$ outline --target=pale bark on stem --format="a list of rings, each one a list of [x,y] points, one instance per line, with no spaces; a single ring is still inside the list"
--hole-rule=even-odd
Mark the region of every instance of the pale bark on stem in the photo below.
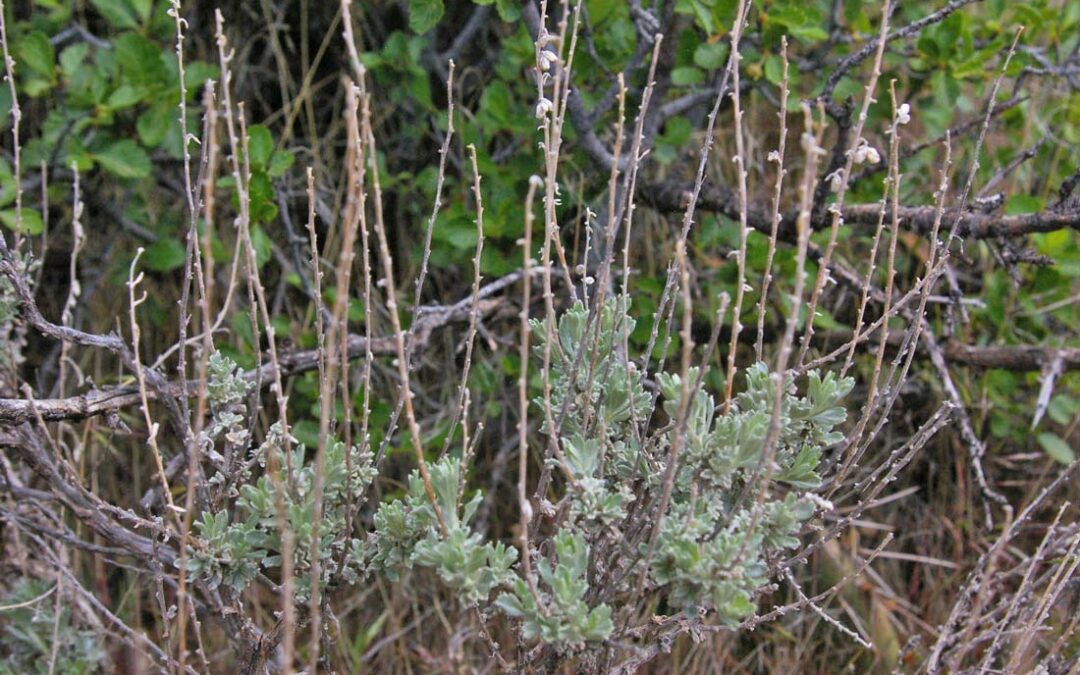
[[[885,212],[885,199],[889,200],[891,204],[890,242],[887,257],[883,308],[882,315],[889,316],[892,307],[896,249],[899,236],[899,220],[897,216],[897,208],[899,197],[899,186],[901,177],[899,171],[899,124],[895,93],[895,80],[890,85],[891,99],[893,106],[893,119],[890,128],[889,171],[882,202],[882,217],[875,237],[874,248],[875,256]],[[851,437],[858,439],[863,434],[876,403],[880,385],[882,363],[885,357],[885,349],[889,333],[887,320],[881,325],[874,363],[863,413]],[[874,262],[872,258],[864,285],[863,306],[865,306],[867,291],[871,284],[871,275],[874,269]],[[850,454],[844,458],[841,474],[845,474],[854,461],[854,455]],[[860,311],[856,329],[861,328],[862,311]],[[852,352],[849,352],[848,358],[850,362]]]
[[[283,589],[290,591],[293,573],[293,532],[287,518],[284,501],[285,483],[292,482],[293,474],[291,444],[287,413],[287,406],[273,328],[266,302],[264,290],[260,282],[254,248],[250,235],[250,202],[248,188],[250,180],[250,165],[242,105],[240,109],[241,136],[237,134],[230,87],[232,75],[229,65],[235,54],[229,47],[224,31],[224,20],[220,10],[215,10],[216,39],[222,76],[221,82],[227,132],[231,150],[230,163],[239,199],[240,211],[236,224],[239,231],[229,292],[221,309],[220,320],[228,310],[242,249],[246,254],[245,259],[249,277],[249,298],[255,296],[257,303],[252,302],[252,312],[261,311],[266,324],[273,379],[286,466],[286,479],[282,481],[279,457],[271,450],[265,459],[267,473],[273,486],[277,526],[283,543],[282,558]],[[288,614],[293,602],[291,591],[282,596],[283,613]],[[253,328],[258,336],[258,322],[253,320]],[[242,152],[243,166],[239,159]],[[291,669],[291,661],[285,668]]]
[[[411,441],[423,485],[436,517],[440,531],[444,536],[448,533],[443,513],[434,491],[424,454],[420,429],[416,419],[412,398],[408,357],[405,344],[405,335],[401,325],[396,297],[396,287],[393,274],[393,263],[389,250],[382,207],[382,194],[375,149],[376,145],[371,124],[370,98],[366,90],[366,80],[362,77],[358,83],[361,112],[361,132],[367,148],[368,166],[372,181],[374,215],[374,225],[378,246],[378,251],[383,273],[381,280],[385,287],[386,297],[386,307],[390,318],[397,355],[397,367],[402,398]]]
[[[175,24],[179,95],[178,110],[182,143],[184,191],[189,221],[179,317],[177,373],[182,380],[187,378],[187,331],[190,318],[188,307],[193,275],[196,280],[198,296],[201,301],[203,319],[209,330],[209,319],[206,301],[207,294],[202,272],[198,226],[197,190],[192,179],[190,143],[200,140],[189,133],[187,118],[187,92],[184,57],[184,29],[188,23],[181,17],[181,0],[171,0],[168,12],[173,18]],[[182,419],[188,423],[188,437],[184,439],[187,455],[187,481],[183,519],[181,527],[180,567],[178,577],[177,609],[178,625],[177,635],[179,668],[183,670],[186,663],[186,645],[188,585],[186,566],[197,492],[200,486],[200,463],[201,459],[200,434],[202,427],[201,415],[192,426],[188,399],[184,397],[179,401]],[[205,655],[200,649],[204,670],[208,668]],[[195,621],[196,637],[200,645],[199,625]],[[200,362],[206,363],[209,355],[204,351]],[[204,148],[201,155],[205,161],[208,151]],[[196,414],[203,413],[201,406],[197,406]],[[199,403],[205,401],[205,395],[200,395]]]
[[[534,220],[533,207],[539,181],[530,181],[525,203],[524,232],[522,242],[524,271],[520,320],[520,339],[519,350],[520,372],[518,380],[518,405],[519,409],[518,434],[519,454],[517,495],[519,504],[521,539],[521,555],[522,573],[538,607],[541,606],[531,563],[529,528],[534,512],[527,495],[528,461],[528,365],[530,357],[529,346],[531,329],[529,317],[529,310],[531,303],[532,233]]]
[[[913,314],[912,326],[906,354],[901,350],[886,381],[893,383],[883,406],[883,410],[873,430],[864,439],[864,432],[849,435],[848,447],[841,448],[840,454],[845,457],[845,465],[830,481],[833,485],[830,495],[843,484],[851,468],[856,465],[888,421],[888,413],[900,394],[898,383],[905,381],[919,344],[920,335],[926,324],[924,320],[927,299],[933,287],[944,271],[945,259],[939,256],[940,245],[938,241],[938,235],[944,214],[952,163],[951,144],[947,138],[945,146],[945,154],[936,194],[936,217],[932,228],[931,245],[926,265],[926,276],[913,288],[912,293],[918,292],[919,303]],[[868,337],[878,324],[883,332],[887,332],[889,319],[895,311],[901,309],[903,305],[899,302],[883,313],[881,318],[865,331]],[[904,358],[898,377],[893,377],[897,370],[896,362]],[[870,414],[869,408],[866,415]]]
[[[750,479],[745,482],[747,486],[753,486],[755,495],[748,532],[754,532],[762,515],[764,502],[768,495],[775,467],[774,460],[782,428],[783,401],[787,392],[788,366],[793,344],[799,309],[802,303],[806,275],[805,268],[809,242],[813,195],[813,186],[816,182],[820,158],[824,152],[820,147],[824,131],[824,120],[818,127],[815,134],[812,115],[808,105],[804,103],[802,107],[805,127],[802,138],[806,159],[803,177],[799,189],[799,213],[797,219],[798,241],[797,246],[795,280],[792,302],[793,311],[788,316],[774,367],[771,374],[773,389],[769,423],[764,440],[760,458]],[[741,561],[748,540],[743,540],[735,559]],[[745,488],[739,498],[740,503],[746,494]],[[764,469],[764,477],[758,479]]]
[[[136,274],[138,262],[145,250],[140,247],[133,258],[129,270],[127,285],[128,289],[129,324],[131,332],[132,346],[131,355],[140,395],[144,420],[148,431],[147,445],[150,447],[163,492],[169,515],[175,519],[178,510],[174,503],[166,475],[159,446],[157,440],[159,424],[153,420],[150,414],[145,372],[141,362],[139,343],[142,334],[137,319],[137,307],[148,298],[145,292],[136,299],[136,289],[143,279],[143,273]]]
[[[728,355],[723,406],[723,411],[726,415],[730,409],[736,370],[738,339],[742,329],[741,314],[744,297],[748,287],[746,280],[746,253],[749,228],[747,220],[748,199],[745,143],[743,130],[740,85],[740,59],[739,45],[746,20],[747,9],[741,1],[731,35],[731,70],[733,82],[732,95],[736,148],[736,155],[733,160],[737,166],[737,179],[739,210],[739,246],[736,257],[737,277],[735,296],[732,314],[732,324]]]
[[[553,456],[569,479],[574,480],[564,461],[558,438],[558,426],[552,411],[551,382],[550,374],[553,345],[558,348],[551,278],[551,249],[558,248],[558,228],[556,207],[558,203],[558,167],[568,95],[573,41],[570,49],[556,56],[553,65],[542,52],[552,53],[546,48],[553,44],[560,50],[566,45],[567,19],[567,4],[564,0],[563,18],[559,25],[559,34],[553,38],[546,30],[547,0],[541,0],[538,37],[534,44],[536,63],[535,72],[538,90],[537,113],[542,122],[543,139],[542,144],[545,174],[543,179],[544,195],[543,201],[545,232],[541,255],[543,292],[545,308],[545,336],[541,374],[543,381],[543,408],[548,444],[534,496],[542,505],[551,475],[550,461]],[[581,4],[579,0],[574,22],[575,37]],[[550,81],[552,89],[552,98],[547,100],[545,88]],[[576,294],[572,284],[568,283],[569,291],[576,301]],[[549,68],[554,70],[554,76],[548,73]],[[550,64],[547,68],[542,66],[546,62]]]
[[[883,4],[879,39],[870,76],[867,84],[859,113],[853,130],[851,147],[847,150],[845,163],[840,176],[840,183],[835,203],[829,207],[832,216],[829,233],[829,238],[822,258],[818,264],[818,272],[808,304],[805,329],[801,341],[797,363],[801,364],[805,360],[814,331],[814,323],[820,296],[829,277],[830,263],[836,246],[838,232],[843,220],[842,214],[853,167],[855,162],[855,150],[863,141],[862,134],[881,70],[882,61],[887,37],[892,0],[886,0]]]
[[[667,460],[661,491],[649,537],[645,561],[640,574],[635,595],[640,596],[644,588],[649,567],[670,501],[677,475],[679,458],[685,439],[686,426],[691,399],[691,386],[689,377],[694,345],[692,331],[692,321],[693,313],[689,270],[685,238],[677,241],[675,254],[679,272],[682,307],[680,386],[680,394],[672,441]]]
[[[322,500],[325,480],[324,463],[326,445],[329,440],[334,409],[335,378],[334,367],[337,361],[332,358],[335,353],[333,342],[337,333],[331,324],[330,331],[331,337],[328,344],[328,328],[325,324],[323,308],[322,269],[319,259],[319,252],[313,206],[314,190],[313,170],[309,166],[306,170],[309,194],[309,217],[306,224],[309,237],[312,273],[316,301],[315,314],[319,385],[319,432],[315,460],[313,488],[313,518],[311,539],[308,543],[310,564],[310,589],[309,608],[312,654],[309,672],[317,672],[319,645],[321,641],[321,611],[319,585],[321,571],[319,561],[319,527],[322,513]]]
[[[787,111],[789,95],[789,63],[787,51],[787,37],[783,36],[781,42],[782,74],[780,89],[780,102],[778,116],[780,125],[778,146],[774,156],[771,152],[768,159],[775,161],[777,174],[775,182],[771,207],[771,226],[759,300],[757,308],[758,315],[757,334],[755,345],[755,356],[758,361],[763,361],[764,327],[769,288],[772,280],[772,267],[777,245],[779,227],[782,216],[780,205],[783,184],[786,173],[784,166],[786,147],[787,125]]]
[[[458,400],[454,410],[443,451],[445,453],[454,436],[459,421],[464,414],[468,396],[468,382],[479,318],[479,294],[482,277],[481,264],[484,241],[484,213],[481,189],[481,178],[478,165],[475,145],[469,143],[467,147],[470,157],[473,181],[472,189],[476,203],[476,216],[475,220],[477,241],[473,259],[473,279],[471,291],[471,303],[468,328],[466,336],[464,364],[459,385]],[[466,467],[463,461],[461,469],[464,475]],[[464,445],[464,449],[468,448],[467,440]]]

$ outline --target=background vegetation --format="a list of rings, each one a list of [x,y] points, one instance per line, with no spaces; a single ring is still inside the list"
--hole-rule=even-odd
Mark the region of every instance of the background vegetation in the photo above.
[[[0,89],[0,272],[0,547],[0,672],[287,671],[393,672],[499,670],[709,672],[960,671],[1075,672],[1080,665],[1076,451],[1080,424],[1080,4],[1069,0],[866,3],[859,0],[590,0],[558,4],[488,0],[167,2],[163,0],[9,0],[3,4],[6,81]],[[588,383],[578,382],[575,364],[550,354],[591,354]],[[717,531],[745,535],[726,559]],[[742,499],[763,510],[738,526]],[[522,315],[536,320],[525,348]],[[723,512],[691,517],[714,500]]]

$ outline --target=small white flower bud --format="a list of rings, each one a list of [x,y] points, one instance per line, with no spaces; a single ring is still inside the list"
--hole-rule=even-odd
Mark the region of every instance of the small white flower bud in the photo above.
[[[855,164],[861,164],[866,162],[877,163],[880,161],[880,156],[877,150],[868,144],[865,139],[861,139],[859,144],[854,151],[853,158]]]
[[[542,71],[546,71],[550,70],[551,66],[557,64],[559,60],[559,56],[552,51],[543,48],[539,53],[538,60],[538,66]]]
[[[843,184],[843,174],[842,170],[838,170],[827,176],[827,177],[832,192],[839,192]]]
[[[896,111],[897,123],[903,125],[907,124],[911,121],[910,110],[910,105],[907,103],[903,103],[898,107]]]
[[[545,97],[539,100],[535,109],[535,117],[538,119],[543,119],[548,113],[552,111],[554,107],[552,101],[551,101]]]

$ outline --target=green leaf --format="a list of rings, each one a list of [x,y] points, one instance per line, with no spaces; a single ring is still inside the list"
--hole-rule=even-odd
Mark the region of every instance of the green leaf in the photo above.
[[[767,80],[776,85],[780,85],[783,77],[783,63],[781,58],[775,54],[771,54],[766,59],[764,63],[764,72]]]
[[[274,144],[271,133],[267,127],[261,124],[251,125],[248,131],[248,149],[249,157],[252,167],[256,169],[263,169],[268,165],[273,149]]]
[[[506,82],[497,79],[484,89],[481,95],[479,110],[479,115],[485,127],[496,127],[492,130],[511,128],[513,124],[512,105],[512,95]]]
[[[213,79],[217,78],[219,70],[217,66],[201,61],[191,61],[185,65],[185,83],[187,90],[189,100],[201,98],[207,81]]]
[[[254,247],[256,256],[256,264],[261,268],[269,261],[272,255],[272,242],[261,227],[255,226],[251,230],[252,243]]]
[[[676,12],[683,14],[690,14],[694,16],[696,25],[710,35],[713,35],[717,33],[716,27],[714,23],[712,13],[707,5],[713,5],[709,2],[700,0],[680,0],[676,6]]]
[[[614,13],[618,6],[623,3],[616,0],[587,0],[586,5],[589,19],[595,27],[603,22],[607,17]]]
[[[700,69],[690,66],[674,68],[671,73],[671,83],[677,86],[688,86],[700,84],[704,81],[704,74]]]
[[[6,86],[0,87],[0,128],[6,128],[11,112],[12,104],[10,88]]]
[[[281,177],[293,165],[295,158],[291,152],[277,151],[272,154],[267,172],[269,176],[274,178]]]
[[[51,81],[39,78],[33,78],[25,83],[23,87],[24,91],[32,98],[39,98],[49,91],[52,87],[52,83]]]
[[[808,3],[791,0],[779,2],[768,12],[768,22],[777,24],[792,36],[805,43],[811,43],[827,39],[829,34],[821,27],[823,22],[820,12]]]
[[[114,28],[121,29],[129,29],[138,27],[138,21],[129,4],[124,0],[91,0],[91,3],[95,8]]]
[[[442,0],[409,0],[409,27],[414,33],[421,34],[426,33],[434,27],[443,16],[445,9]]]
[[[173,114],[179,110],[171,101],[161,99],[141,113],[136,123],[136,127],[141,143],[149,148],[157,147],[163,140],[173,124]]]
[[[113,143],[100,152],[92,153],[92,157],[108,171],[122,178],[142,178],[148,176],[151,168],[150,159],[144,150],[138,146],[134,140],[125,139]]]
[[[30,235],[38,235],[43,231],[44,227],[43,221],[40,214],[35,210],[25,207],[18,211],[15,209],[7,209],[0,212],[0,222],[10,230]],[[21,213],[21,218],[16,217]]]
[[[253,222],[260,223],[268,222],[276,218],[278,212],[273,185],[268,175],[262,171],[254,171],[249,184],[250,215]]]
[[[19,42],[17,50],[17,59],[30,70],[50,81],[55,77],[55,54],[47,36],[42,33],[36,31],[27,35]]]
[[[1076,458],[1074,449],[1064,440],[1055,434],[1048,432],[1043,432],[1038,435],[1038,441],[1049,457],[1062,464],[1067,465],[1072,463]]]
[[[514,22],[519,20],[521,16],[520,2],[513,0],[495,0],[496,8],[501,20],[505,22]]]
[[[142,87],[135,87],[127,84],[123,84],[112,93],[107,100],[105,106],[114,111],[130,107],[138,103],[145,96],[146,92]]]
[[[506,614],[513,618],[520,618],[525,616],[526,612],[524,605],[517,597],[508,593],[504,593],[497,597],[494,604]]]
[[[0,157],[0,207],[6,206],[15,200],[15,194],[17,185],[11,168],[7,161]]]
[[[146,22],[149,18],[154,4],[154,0],[128,0],[131,6],[138,15],[142,22]]]
[[[116,62],[125,80],[130,83],[152,86],[161,85],[169,81],[169,75],[162,57],[162,52],[160,48],[142,36],[136,33],[125,33],[114,40]]]
[[[89,50],[89,44],[81,42],[65,48],[60,54],[59,58],[61,69],[65,76],[72,78],[78,69],[84,62]]]
[[[1051,419],[1062,425],[1067,425],[1080,416],[1080,400],[1066,394],[1058,394],[1051,399],[1048,408],[1048,414]]]
[[[728,43],[721,41],[715,43],[703,42],[695,48],[693,56],[693,61],[695,65],[707,70],[714,70],[724,66],[727,57],[728,47]]]
[[[184,264],[186,257],[186,251],[184,245],[177,240],[167,237],[160,238],[145,251],[142,260],[147,268],[153,271],[164,273],[180,268]]]

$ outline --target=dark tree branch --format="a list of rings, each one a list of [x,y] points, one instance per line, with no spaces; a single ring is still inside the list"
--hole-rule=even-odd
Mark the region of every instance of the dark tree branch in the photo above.
[[[1060,210],[1051,208],[1038,213],[1015,215],[1004,215],[969,211],[960,216],[957,231],[958,236],[974,239],[989,239],[1001,237],[1020,237],[1028,234],[1049,232],[1065,229],[1080,230],[1080,209]],[[689,186],[683,183],[666,182],[657,184],[643,184],[638,191],[638,197],[649,206],[664,213],[680,213],[685,210],[690,194]],[[697,204],[697,209],[722,214],[734,219],[739,217],[738,200],[735,192],[724,185],[708,185],[702,191]],[[931,230],[934,218],[934,206],[902,207],[898,209],[900,226],[920,234],[928,234]],[[880,204],[847,205],[843,211],[844,223],[856,225],[875,225],[879,216]],[[767,209],[759,205],[750,205],[747,216],[748,225],[767,235],[771,227]],[[780,238],[789,243],[795,243],[795,215],[787,212],[782,218],[779,233]],[[950,220],[958,216],[955,209],[947,209],[944,216]],[[891,218],[891,209],[886,209],[886,218]]]
[[[950,340],[945,346],[945,357],[948,362],[987,368],[997,368],[1015,371],[1039,371],[1060,359],[1064,371],[1080,370],[1080,348],[1061,348],[1021,345],[979,346],[970,345]]]
[[[0,425],[18,425],[35,419],[39,415],[44,421],[77,420],[102,415],[114,414],[120,410],[142,404],[138,388],[133,385],[124,385],[85,393],[65,398],[32,400],[12,398],[0,399]],[[410,342],[414,351],[422,350],[429,342],[433,332],[449,325],[468,320],[471,310],[471,296],[451,305],[421,307]],[[314,349],[286,352],[280,355],[279,362],[283,376],[302,374],[318,368],[319,352]],[[503,305],[503,299],[490,297],[522,279],[522,272],[514,272],[484,286],[479,293],[479,310],[481,316],[487,316]],[[167,382],[146,392],[149,400],[170,402],[174,405],[181,396],[195,396],[201,385],[196,379],[185,383]],[[373,338],[369,348],[375,356],[393,356],[397,354],[396,342],[393,336]],[[359,358],[365,354],[368,346],[365,338],[360,335],[349,335],[347,348],[349,359]],[[272,364],[267,363],[261,368],[248,371],[242,376],[248,381],[270,383]],[[533,274],[538,276],[541,270],[534,267]]]

